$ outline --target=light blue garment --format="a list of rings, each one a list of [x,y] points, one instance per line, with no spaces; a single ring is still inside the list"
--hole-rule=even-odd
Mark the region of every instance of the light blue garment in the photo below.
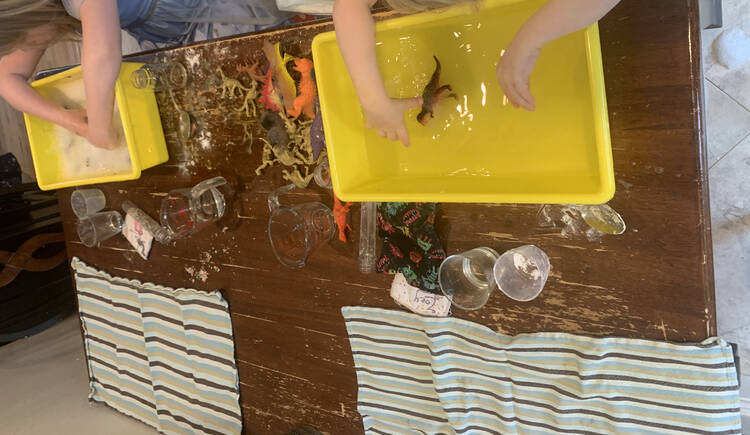
[[[118,0],[118,10],[120,18],[120,26],[138,40],[143,48],[151,48],[184,44],[203,39],[210,39],[238,33],[248,33],[287,23],[290,13],[278,11],[274,0]],[[80,18],[80,7],[86,0],[62,0],[64,6],[71,16]]]
[[[150,15],[151,9],[155,4],[157,0],[118,0],[118,10],[121,28],[125,29],[130,26],[137,25]],[[80,8],[86,0],[62,0],[63,5],[68,13],[75,18],[80,20]]]

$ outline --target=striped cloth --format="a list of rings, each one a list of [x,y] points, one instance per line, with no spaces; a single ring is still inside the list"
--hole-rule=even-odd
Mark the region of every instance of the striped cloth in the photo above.
[[[661,434],[666,433],[741,433],[739,391],[731,347],[721,339],[713,338],[698,344],[682,344],[623,338],[596,338],[560,333],[523,334],[513,337],[498,334],[483,326],[459,319],[426,317],[399,311],[358,307],[344,307],[342,311],[346,321],[358,380],[358,408],[368,434],[500,433],[504,434],[601,433]]]
[[[227,303],[219,292],[207,293],[191,289],[174,289],[111,276],[97,270],[74,257],[72,264],[74,271],[91,387],[90,400],[104,403],[165,433],[174,434],[198,433],[219,434],[239,434],[242,429],[242,424],[231,322]]]

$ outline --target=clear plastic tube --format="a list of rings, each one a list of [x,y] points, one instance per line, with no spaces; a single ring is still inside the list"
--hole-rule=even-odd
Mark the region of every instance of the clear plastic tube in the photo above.
[[[122,203],[122,208],[125,213],[131,215],[141,226],[152,234],[155,240],[163,244],[169,244],[172,240],[172,236],[169,230],[158,223],[146,213],[142,210],[134,205],[131,201],[127,200]]]
[[[361,206],[360,237],[359,240],[359,268],[361,273],[375,273],[377,235],[376,214],[376,202],[364,202]]]

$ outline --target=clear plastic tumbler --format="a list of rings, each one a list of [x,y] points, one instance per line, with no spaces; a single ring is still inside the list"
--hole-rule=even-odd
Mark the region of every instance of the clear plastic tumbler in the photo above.
[[[77,227],[78,236],[83,244],[88,247],[93,247],[121,232],[123,224],[123,219],[120,213],[116,211],[107,211],[98,213],[85,217],[78,222]]]
[[[83,218],[98,212],[105,208],[106,200],[104,193],[99,189],[80,189],[74,191],[71,195],[71,208],[78,218]]]
[[[532,300],[538,296],[543,288],[549,275],[550,269],[549,259],[545,252],[533,245],[524,245],[507,251],[495,262],[493,274],[498,288],[509,297],[515,300],[524,302]]]
[[[468,310],[475,310],[484,306],[492,292],[496,287],[493,271],[494,263],[500,257],[495,250],[485,247],[480,247],[458,254],[450,256],[442,262],[438,274],[441,291],[447,296],[456,307]]]

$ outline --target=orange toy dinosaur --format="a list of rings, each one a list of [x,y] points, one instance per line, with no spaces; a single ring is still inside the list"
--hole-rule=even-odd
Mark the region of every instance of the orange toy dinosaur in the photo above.
[[[334,217],[335,222],[338,228],[339,240],[347,243],[347,238],[346,231],[347,229],[351,231],[351,227],[347,222],[348,220],[350,208],[353,204],[352,202],[342,203],[334,194],[334,207],[333,211]]]
[[[288,116],[297,117],[303,112],[309,119],[314,119],[315,115],[313,110],[316,93],[316,86],[311,74],[313,69],[313,64],[311,60],[304,58],[294,59],[294,70],[301,73],[301,78],[298,86],[299,90],[299,95],[295,98],[293,109],[287,110]]]

